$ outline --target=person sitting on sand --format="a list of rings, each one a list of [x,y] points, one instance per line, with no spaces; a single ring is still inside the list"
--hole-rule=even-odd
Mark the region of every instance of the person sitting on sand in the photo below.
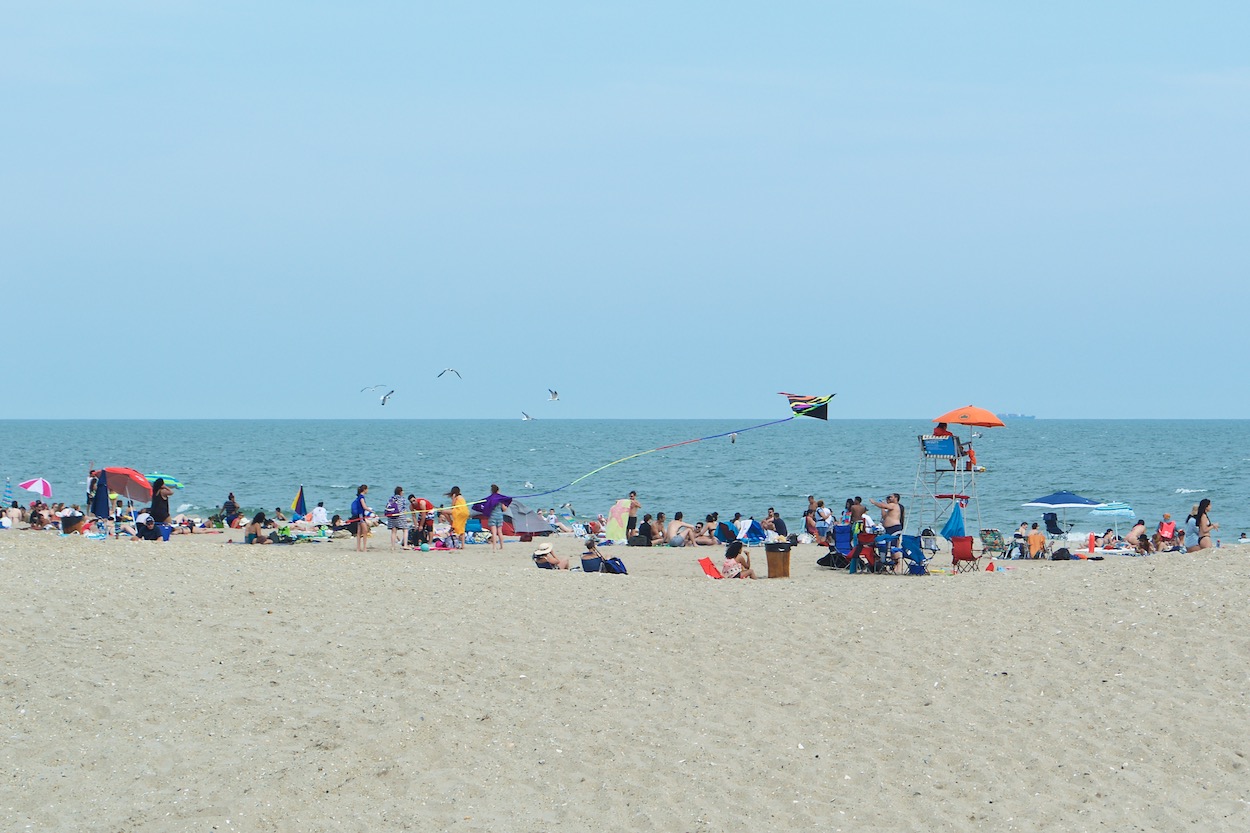
[[[1127,539],[1127,543],[1135,549],[1140,554],[1149,554],[1154,551],[1147,533],[1144,519],[1139,519],[1134,525],[1128,534]]]
[[[142,512],[136,519],[136,530],[134,540],[139,541],[156,541],[161,540],[161,536],[155,520],[148,512]]]
[[[695,529],[695,535],[692,543],[698,546],[703,546],[716,545],[719,543],[715,537],[714,532],[714,524],[708,515],[708,521],[697,523]]]
[[[666,535],[666,516],[664,512],[658,512],[652,527],[652,546],[662,546],[667,542]]]
[[[1104,534],[1098,540],[1098,546],[1104,549],[1116,549],[1118,544],[1117,536],[1112,528],[1108,528]]]
[[[1171,520],[1171,515],[1165,512],[1162,519],[1158,524],[1153,537],[1153,544],[1156,550],[1161,552],[1170,549],[1176,545],[1177,531],[1177,526],[1175,522]]]
[[[249,544],[271,544],[272,542],[263,530],[266,524],[266,515],[262,512],[258,512],[253,518],[250,523],[246,525],[244,543]]]
[[[1031,559],[1038,559],[1042,557],[1045,551],[1047,541],[1047,537],[1044,531],[1039,528],[1039,524],[1034,521],[1027,537],[1028,554]]]
[[[538,564],[546,564],[560,570],[569,570],[568,560],[560,558],[554,554],[552,544],[546,543],[538,547],[533,554],[534,561]],[[587,545],[593,550],[594,544],[592,543]]]
[[[695,533],[695,527],[683,521],[683,512],[677,512],[674,516],[674,520],[669,523],[666,533],[668,547],[682,547],[693,544]]]
[[[728,545],[720,572],[724,578],[756,579],[757,576],[751,567],[749,554],[744,550],[743,541],[735,540]]]

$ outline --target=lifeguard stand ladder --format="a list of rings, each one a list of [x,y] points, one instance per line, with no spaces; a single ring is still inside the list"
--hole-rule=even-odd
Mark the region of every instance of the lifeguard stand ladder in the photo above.
[[[908,526],[914,518],[916,535],[927,527],[939,535],[957,501],[964,506],[965,527],[975,535],[981,524],[976,485],[976,465],[970,456],[970,444],[960,443],[958,437],[951,435],[920,435],[919,439],[920,455],[912,498],[912,506],[908,512]]]

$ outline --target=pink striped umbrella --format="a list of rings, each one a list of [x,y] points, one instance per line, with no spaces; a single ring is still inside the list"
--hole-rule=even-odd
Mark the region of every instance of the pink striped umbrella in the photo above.
[[[42,478],[36,478],[17,484],[24,490],[39,494],[45,498],[50,498],[52,494],[52,485],[46,480]]]

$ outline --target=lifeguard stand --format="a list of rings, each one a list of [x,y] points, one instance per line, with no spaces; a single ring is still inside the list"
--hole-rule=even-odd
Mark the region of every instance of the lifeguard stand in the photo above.
[[[920,454],[911,506],[908,512],[908,522],[916,520],[916,534],[928,527],[938,534],[949,518],[956,502],[964,507],[965,523],[969,529],[978,530],[981,524],[976,482],[977,466],[971,443],[960,443],[958,436],[947,435],[922,435],[918,437]]]

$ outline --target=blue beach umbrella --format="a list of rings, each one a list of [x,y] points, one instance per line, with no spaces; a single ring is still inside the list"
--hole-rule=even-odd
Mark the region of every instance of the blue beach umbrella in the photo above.
[[[1068,491],[1059,491],[1023,504],[1024,507],[1037,507],[1049,510],[1062,510],[1064,522],[1066,525],[1066,510],[1072,508],[1091,509],[1102,504],[1098,501],[1087,498]]]
[[[154,483],[158,479],[162,479],[165,485],[176,490],[180,490],[184,488],[184,484],[176,478],[169,475],[158,472],[145,475],[145,477],[149,483]]]

